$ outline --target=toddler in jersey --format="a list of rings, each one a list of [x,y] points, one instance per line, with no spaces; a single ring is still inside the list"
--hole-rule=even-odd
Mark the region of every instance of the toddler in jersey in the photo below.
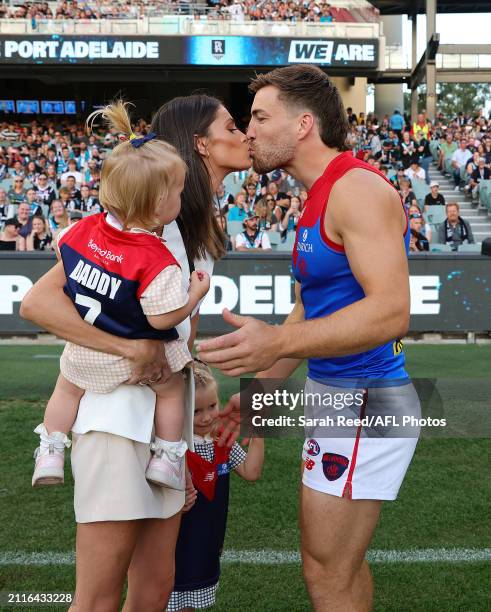
[[[186,166],[173,147],[155,138],[155,133],[140,138],[133,134],[125,103],[119,101],[91,115],[88,122],[100,114],[112,128],[123,134],[124,141],[117,145],[103,165],[101,179],[100,200],[106,212],[86,217],[60,234],[58,241],[58,254],[63,264],[67,280],[64,290],[86,321],[111,334],[132,339],[143,338],[160,339],[173,376],[166,382],[149,381],[156,394],[155,439],[151,446],[153,453],[146,471],[146,479],[156,484],[180,490],[185,488],[184,458],[187,446],[182,438],[185,394],[185,370],[193,361],[186,344],[174,328],[190,315],[209,289],[209,276],[203,272],[192,272],[188,291],[184,290],[180,267],[155,230],[173,221],[180,212],[180,196],[184,185]],[[80,400],[85,391],[109,393],[131,377],[131,364],[127,359],[67,343],[60,361],[61,372],[45,412],[44,421],[34,431],[40,435],[40,445],[36,452],[32,486],[62,483],[64,479],[64,448],[71,446],[67,436],[76,418]]]
[[[217,384],[208,366],[195,358],[194,371],[196,394],[194,420],[194,453],[188,450],[186,454],[188,468],[197,493],[196,503],[182,517],[176,548],[175,561],[176,565],[174,589],[167,608],[167,612],[184,611],[207,608],[214,605],[220,573],[220,560],[226,529],[229,495],[229,473],[234,471],[245,480],[254,481],[260,477],[264,458],[264,440],[256,438],[251,439],[247,453],[237,442],[231,447],[219,447],[214,439],[219,413],[219,404]]]

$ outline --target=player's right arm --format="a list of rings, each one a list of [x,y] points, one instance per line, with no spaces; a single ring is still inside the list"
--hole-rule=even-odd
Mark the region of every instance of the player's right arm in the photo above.
[[[142,379],[151,379],[158,378],[165,368],[164,355],[161,340],[130,340],[109,334],[86,322],[81,318],[70,298],[62,291],[66,281],[63,265],[59,262],[32,287],[23,299],[20,310],[20,316],[31,321],[41,328],[45,329],[55,335],[73,343],[91,349],[120,356],[129,359],[133,364],[133,376],[128,382],[135,383]]]
[[[240,411],[240,392],[231,396],[227,404],[220,414],[221,421],[221,432],[219,440],[219,445],[223,445],[232,446],[240,434],[240,424],[241,420]],[[256,378],[285,380],[294,373],[302,361],[302,359],[295,358],[282,358],[267,370],[257,373]],[[295,282],[295,303],[293,309],[285,320],[282,325],[288,325],[301,322],[305,320],[305,313],[303,304],[301,298],[300,283]]]

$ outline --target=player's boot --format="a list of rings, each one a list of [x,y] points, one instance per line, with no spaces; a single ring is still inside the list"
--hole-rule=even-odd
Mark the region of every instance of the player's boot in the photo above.
[[[32,486],[64,484],[64,449],[70,447],[71,442],[67,436],[61,432],[56,432],[48,433],[44,424],[39,424],[34,431],[34,432],[40,435],[40,446],[34,451],[35,467],[32,482]]]
[[[147,480],[157,485],[181,491],[185,491],[185,453],[187,449],[187,444],[182,440],[178,442],[169,442],[156,437],[155,441],[150,446],[153,455],[149,462],[145,475]]]

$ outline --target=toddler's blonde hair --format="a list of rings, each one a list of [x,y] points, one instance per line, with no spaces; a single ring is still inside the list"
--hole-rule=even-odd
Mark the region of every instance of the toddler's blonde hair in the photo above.
[[[166,199],[175,182],[181,174],[186,172],[187,167],[173,146],[159,139],[152,139],[137,148],[132,145],[129,137],[134,136],[128,111],[130,103],[118,100],[94,112],[87,119],[87,127],[91,132],[95,118],[102,117],[111,128],[127,139],[116,146],[102,165],[99,199],[104,209],[115,215],[125,228],[131,224],[140,223],[153,228],[159,225],[156,215],[157,206],[160,199]]]
[[[217,385],[216,379],[215,379],[209,366],[200,360],[195,358],[193,363],[193,367],[195,384],[196,388],[204,388],[212,384]]]

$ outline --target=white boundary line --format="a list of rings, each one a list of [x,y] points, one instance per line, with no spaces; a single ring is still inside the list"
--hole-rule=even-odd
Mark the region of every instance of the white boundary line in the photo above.
[[[437,549],[389,550],[368,550],[367,559],[370,563],[384,564],[403,563],[457,563],[491,561],[491,548],[478,549],[450,548],[451,549],[441,548]],[[246,551],[229,550],[224,552],[221,560],[225,563],[242,563],[256,565],[273,565],[300,564],[300,556],[298,552],[294,551],[254,550]],[[74,565],[75,561],[75,553],[44,552],[37,553],[21,552],[0,552],[0,566],[10,565],[31,566]]]

